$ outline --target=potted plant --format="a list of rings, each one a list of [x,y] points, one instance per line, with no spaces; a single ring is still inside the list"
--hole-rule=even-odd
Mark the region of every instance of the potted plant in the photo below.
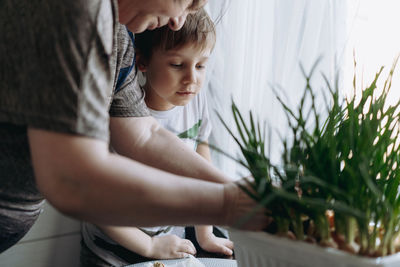
[[[397,242],[400,231],[400,166],[399,111],[400,101],[389,107],[386,102],[390,88],[396,60],[382,88],[377,87],[383,68],[377,74],[369,86],[362,91],[360,97],[356,93],[356,77],[354,77],[354,95],[346,99],[340,99],[338,86],[332,87],[325,77],[327,88],[330,98],[326,105],[326,113],[321,112],[316,108],[315,94],[310,84],[314,67],[309,75],[305,75],[307,83],[297,111],[289,108],[279,96],[278,99],[285,111],[290,132],[282,142],[283,149],[280,166],[272,164],[265,150],[265,132],[250,111],[247,123],[236,105],[232,102],[232,110],[238,134],[234,134],[220,117],[225,126],[240,148],[243,158],[236,161],[250,171],[252,177],[242,189],[262,206],[266,207],[274,222],[267,228],[265,233],[255,233],[232,230],[230,234],[235,243],[235,254],[240,266],[400,266],[400,256],[395,254],[399,248]]]

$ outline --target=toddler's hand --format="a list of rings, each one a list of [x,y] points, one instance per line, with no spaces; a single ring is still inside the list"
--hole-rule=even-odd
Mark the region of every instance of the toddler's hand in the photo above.
[[[233,255],[233,242],[228,239],[216,237],[212,232],[213,227],[211,226],[197,226],[195,227],[196,231],[196,237],[197,241],[202,249],[209,252],[223,254],[229,256]]]
[[[160,259],[168,259],[183,258],[189,254],[194,255],[196,254],[196,250],[193,244],[190,240],[180,238],[175,235],[167,235],[163,236],[156,236],[152,237],[152,245],[151,250],[148,256],[149,258]]]

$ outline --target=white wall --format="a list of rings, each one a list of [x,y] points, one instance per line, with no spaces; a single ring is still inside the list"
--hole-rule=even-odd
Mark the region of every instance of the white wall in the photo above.
[[[53,207],[46,203],[44,211],[30,231],[20,242],[13,247],[0,254],[0,266],[9,267],[48,267],[52,266],[61,267],[72,267],[79,266],[80,238],[80,222],[65,216],[56,211]]]

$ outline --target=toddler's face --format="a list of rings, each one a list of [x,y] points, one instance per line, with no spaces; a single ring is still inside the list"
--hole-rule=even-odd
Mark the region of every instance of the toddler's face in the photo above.
[[[182,26],[188,14],[195,12],[206,4],[207,0],[131,0],[118,0],[119,19],[120,23],[126,25],[130,31],[137,33],[142,32],[147,29],[151,30],[168,24],[172,30],[179,30]]]
[[[189,44],[177,49],[165,51],[158,50],[154,51],[150,60],[142,71],[146,72],[146,82],[145,86],[146,92],[146,102],[149,107],[156,110],[168,110],[176,106],[182,106],[188,104],[200,90],[204,82],[206,71],[205,67],[211,52],[211,47],[206,47],[203,49],[196,45]]]

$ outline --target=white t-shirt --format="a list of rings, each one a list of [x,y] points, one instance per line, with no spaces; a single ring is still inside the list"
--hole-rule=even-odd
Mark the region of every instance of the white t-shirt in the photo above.
[[[156,118],[159,123],[165,128],[175,134],[196,151],[198,141],[207,141],[212,129],[209,117],[205,91],[200,91],[186,106],[178,106],[166,111],[157,111],[149,108],[151,115]]]

